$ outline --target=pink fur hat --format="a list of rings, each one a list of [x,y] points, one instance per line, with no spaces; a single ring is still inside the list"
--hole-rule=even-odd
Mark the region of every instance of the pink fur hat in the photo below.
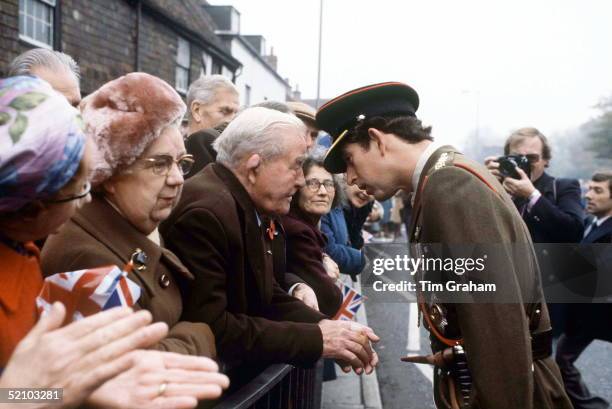
[[[92,185],[99,185],[118,171],[131,165],[160,134],[165,127],[174,124],[178,126],[186,110],[186,106],[176,91],[166,82],[150,74],[136,72],[120,77],[105,84],[84,99],[80,106],[87,133],[94,141],[98,150],[92,176]]]

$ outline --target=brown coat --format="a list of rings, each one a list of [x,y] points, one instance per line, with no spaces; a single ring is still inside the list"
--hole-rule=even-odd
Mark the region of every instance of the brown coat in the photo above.
[[[497,180],[481,165],[463,156],[451,147],[447,146],[438,149],[429,159],[422,172],[416,192],[410,235],[411,242],[452,244],[503,245],[509,251],[496,253],[486,261],[487,271],[492,272],[488,279],[504,291],[505,297],[511,296],[513,303],[471,303],[445,304],[448,311],[448,332],[457,334],[463,338],[469,368],[473,381],[473,408],[515,409],[572,408],[565,393],[558,368],[551,357],[532,361],[528,312],[536,302],[542,302],[542,312],[539,323],[532,333],[551,329],[540,284],[538,267],[529,233],[514,205]],[[435,370],[434,395],[438,408],[450,407],[441,400],[440,386],[445,384],[442,373]],[[443,346],[432,333],[432,349],[441,350]],[[470,169],[484,178],[485,182],[466,168]],[[443,393],[448,399],[448,389]]]
[[[83,207],[71,220],[62,227],[59,233],[49,237],[43,249],[41,259],[42,268],[45,275],[113,264],[122,267],[128,262],[135,249],[142,249],[147,255],[146,270],[129,273],[129,277],[143,289],[137,306],[148,310],[152,313],[154,321],[167,323],[170,329],[168,336],[153,348],[186,354],[212,357],[216,356],[214,338],[208,324],[189,322],[181,320],[183,305],[177,281],[189,282],[194,279],[191,274],[172,252],[159,246],[137,230],[101,197],[94,197],[92,202]]]
[[[274,254],[267,235],[259,223],[254,205],[244,187],[230,170],[218,163],[214,163],[187,181],[180,201],[173,213],[159,228],[167,244],[181,259],[195,276],[195,282],[185,304],[186,316],[189,320],[209,323],[215,335],[219,357],[228,364],[276,363],[283,362],[299,365],[310,365],[320,358],[322,353],[322,335],[317,323],[326,317],[311,309],[282,290],[274,277]]]

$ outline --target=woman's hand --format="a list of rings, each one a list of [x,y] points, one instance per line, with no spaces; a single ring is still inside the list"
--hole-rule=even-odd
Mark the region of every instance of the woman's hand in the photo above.
[[[303,283],[299,283],[293,291],[292,296],[298,299],[311,308],[317,311],[319,311],[318,303],[316,295],[312,288],[307,285]]]
[[[110,380],[92,394],[88,402],[91,406],[103,408],[134,409],[162,408],[167,409],[185,409],[197,407],[198,400],[208,400],[220,397],[223,390],[229,386],[229,379],[225,375],[218,373],[219,367],[211,358],[191,356],[168,352],[154,351],[135,351],[130,354],[132,358],[132,366],[129,370]]]
[[[128,353],[136,349],[150,346],[166,336],[169,327],[164,323],[150,324],[152,320],[151,314],[145,310],[134,313],[130,308],[116,308],[96,314],[62,327],[66,311],[62,303],[54,303],[49,313],[43,316],[34,327],[16,347],[0,379],[0,388],[59,388],[63,390],[63,400],[60,406],[56,402],[20,405],[25,408],[74,407],[81,403],[95,390],[108,380],[130,369],[133,364],[133,359]]]
[[[323,264],[326,271],[329,277],[330,277],[335,281],[340,278],[340,273],[339,268],[336,262],[332,259],[327,254],[323,254]]]

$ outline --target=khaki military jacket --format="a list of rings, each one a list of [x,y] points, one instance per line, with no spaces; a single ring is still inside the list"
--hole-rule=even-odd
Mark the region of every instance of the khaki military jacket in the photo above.
[[[426,163],[415,191],[413,215],[409,234],[412,243],[435,243],[447,245],[480,244],[496,244],[508,250],[497,252],[487,260],[488,271],[492,272],[489,279],[505,292],[506,297],[512,297],[512,303],[457,303],[444,305],[447,312],[447,333],[462,341],[472,379],[471,408],[517,409],[546,408],[572,408],[565,392],[558,368],[551,357],[533,361],[531,353],[531,333],[549,330],[550,324],[539,280],[539,271],[529,233],[510,198],[496,179],[481,165],[467,158],[449,145],[436,150]],[[434,395],[437,408],[452,408],[450,392],[446,372],[435,369],[434,374]],[[530,329],[530,315],[534,306],[538,306],[539,317],[534,328]],[[446,347],[432,332],[431,339],[434,352]],[[459,395],[457,386],[453,394]],[[469,279],[469,272],[462,279]]]

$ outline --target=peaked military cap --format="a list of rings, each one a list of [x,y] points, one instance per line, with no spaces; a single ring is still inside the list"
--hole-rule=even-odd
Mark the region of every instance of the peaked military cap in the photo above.
[[[385,82],[362,87],[345,93],[333,99],[321,106],[316,115],[316,122],[318,127],[331,135],[333,143],[326,155],[323,166],[331,173],[342,173],[346,171],[346,165],[342,156],[341,145],[347,131],[360,121],[373,116],[414,116],[419,104],[419,98],[417,92],[408,85],[398,82]]]

